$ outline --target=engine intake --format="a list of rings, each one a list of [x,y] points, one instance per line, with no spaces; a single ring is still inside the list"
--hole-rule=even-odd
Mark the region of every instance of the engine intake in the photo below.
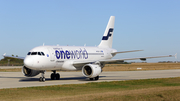
[[[23,66],[22,71],[22,73],[25,75],[23,76],[32,77],[37,75],[42,72],[40,71],[30,69],[25,66]]]
[[[92,78],[98,76],[102,71],[101,67],[99,65],[91,64],[87,64],[83,66],[82,70],[82,74],[86,77]]]

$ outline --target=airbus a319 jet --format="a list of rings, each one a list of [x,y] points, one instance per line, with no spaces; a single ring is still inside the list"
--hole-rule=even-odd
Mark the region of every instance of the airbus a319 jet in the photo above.
[[[140,51],[142,50],[123,51],[119,52],[115,49],[112,48],[113,36],[115,17],[116,16],[111,16],[108,23],[101,41],[99,45],[97,47],[77,46],[42,46],[36,47],[29,51],[26,57],[15,57],[9,56],[5,54],[2,56],[6,57],[10,57],[14,58],[23,59],[24,61],[24,65],[22,68],[22,72],[24,76],[31,77],[35,76],[41,73],[41,76],[39,80],[44,82],[45,80],[44,74],[46,70],[50,70],[53,72],[50,77],[53,80],[59,80],[60,78],[60,74],[55,72],[58,70],[70,70],[74,71],[78,70],[82,70],[82,74],[90,80],[98,80],[103,67],[108,63],[121,61],[122,62],[126,60],[133,60],[137,59],[144,60],[151,58],[172,57],[172,55],[163,56],[147,57],[137,58],[117,59],[112,59],[115,55],[119,53],[123,53]]]

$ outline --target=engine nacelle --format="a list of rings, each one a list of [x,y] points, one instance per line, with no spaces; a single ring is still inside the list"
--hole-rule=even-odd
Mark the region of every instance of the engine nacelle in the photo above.
[[[30,69],[25,66],[23,66],[22,71],[22,73],[25,75],[23,76],[32,77],[37,75],[42,72],[40,71]]]
[[[92,78],[98,76],[102,71],[101,67],[99,65],[93,64],[87,64],[83,66],[82,70],[82,74],[86,77]]]

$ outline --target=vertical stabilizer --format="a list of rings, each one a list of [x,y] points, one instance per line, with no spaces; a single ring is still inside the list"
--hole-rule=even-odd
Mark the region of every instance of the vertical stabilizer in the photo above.
[[[112,48],[113,35],[114,25],[115,20],[115,16],[111,16],[107,25],[106,29],[102,38],[101,42],[98,47],[103,48]]]

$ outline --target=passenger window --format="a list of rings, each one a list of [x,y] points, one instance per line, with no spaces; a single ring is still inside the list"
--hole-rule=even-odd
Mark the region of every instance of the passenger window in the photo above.
[[[37,52],[32,52],[31,55],[37,55]]]
[[[31,51],[30,53],[29,51],[27,55],[31,55]]]
[[[45,54],[42,52],[41,53],[44,57]]]
[[[39,53],[38,51],[38,55],[41,55],[40,51]]]

